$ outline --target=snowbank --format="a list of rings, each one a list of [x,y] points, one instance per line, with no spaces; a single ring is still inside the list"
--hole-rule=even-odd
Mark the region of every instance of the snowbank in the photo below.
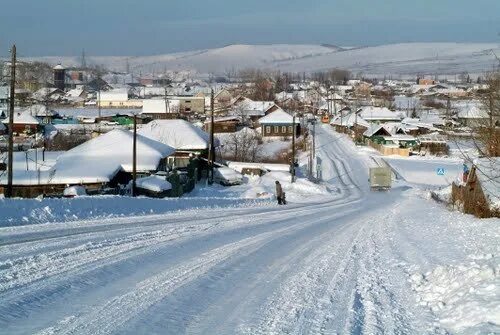
[[[433,198],[437,200],[448,204],[451,203],[452,199],[452,187],[450,186],[446,186],[448,187],[441,188],[437,190],[433,190],[429,192],[432,198]]]
[[[458,265],[439,266],[432,271],[425,274],[415,273],[409,278],[413,289],[417,294],[419,303],[430,308],[439,319],[442,326],[453,332],[472,334],[498,333],[500,329],[500,257],[487,254],[471,257],[471,262]]]
[[[263,177],[253,176],[246,177],[246,183],[221,190],[230,196],[245,199],[257,199],[261,198],[268,199],[274,199],[276,191],[275,181],[279,181],[282,185],[283,190],[286,194],[287,200],[293,202],[301,202],[310,201],[316,196],[323,197],[330,194],[324,185],[317,185],[303,178],[297,178],[295,183],[291,183],[291,174],[287,172],[274,171],[276,172],[267,172]],[[201,190],[202,194],[208,190]]]
[[[162,214],[179,211],[226,207],[250,207],[271,205],[269,201],[234,198],[216,198],[202,197],[194,198],[188,197],[176,198],[154,199],[144,197],[100,196],[53,199],[0,199],[0,227],[80,220],[103,219],[118,217],[138,216],[156,214]]]

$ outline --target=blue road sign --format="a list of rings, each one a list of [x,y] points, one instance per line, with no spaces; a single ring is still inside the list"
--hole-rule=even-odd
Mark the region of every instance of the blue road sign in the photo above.
[[[437,175],[441,175],[439,176],[445,175],[445,169],[443,168],[437,168]]]

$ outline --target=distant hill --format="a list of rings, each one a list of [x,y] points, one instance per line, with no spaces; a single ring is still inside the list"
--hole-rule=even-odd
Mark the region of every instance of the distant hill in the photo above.
[[[472,73],[481,73],[491,70],[496,62],[490,50],[494,49],[500,55],[500,45],[485,43],[403,43],[368,47],[340,47],[333,45],[291,45],[285,44],[263,45],[230,45],[220,48],[193,51],[152,56],[131,57],[123,56],[109,56],[87,57],[87,64],[100,64],[111,70],[124,72],[128,60],[129,68],[136,72],[148,73],[165,70],[192,70],[202,73],[223,74],[230,71],[248,68],[255,68],[297,72],[312,72],[336,67],[350,70],[355,73],[361,72],[367,75],[411,75],[419,73],[430,74],[455,74],[465,71]],[[54,56],[35,58],[54,64],[61,63],[65,66],[74,66],[80,63],[80,57],[61,57]]]

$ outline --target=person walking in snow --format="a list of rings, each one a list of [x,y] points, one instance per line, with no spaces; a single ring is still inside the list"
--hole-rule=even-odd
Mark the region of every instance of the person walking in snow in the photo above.
[[[285,193],[284,193],[281,185],[278,180],[275,182],[276,186],[276,197],[279,205],[283,205],[286,204],[285,195]]]

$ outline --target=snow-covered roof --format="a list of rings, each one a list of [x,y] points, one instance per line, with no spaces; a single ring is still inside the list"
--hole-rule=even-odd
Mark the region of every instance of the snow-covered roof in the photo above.
[[[293,116],[281,109],[278,109],[259,119],[259,123],[262,124],[292,124],[293,122]],[[298,116],[297,118],[296,116],[295,121],[296,124],[300,123]]]
[[[127,88],[118,88],[108,91],[104,91],[100,92],[100,101],[124,101],[124,102],[128,100],[128,92]]]
[[[44,105],[38,104],[36,104],[26,108],[26,112],[33,116],[45,117],[46,116],[52,116],[57,115],[56,111],[50,109]]]
[[[254,101],[250,99],[245,97],[244,100],[238,103],[233,107],[232,112],[237,114],[241,112],[242,114],[260,116],[264,116],[266,111],[270,108],[275,105],[274,101]]]
[[[14,121],[13,119],[14,124],[27,124],[38,125],[39,121],[27,111],[19,111],[14,113]],[[7,125],[10,121],[10,116],[8,117],[1,122]]]
[[[176,108],[180,106],[180,100],[174,99],[168,99],[168,112],[167,109],[167,102],[163,99],[144,99],[143,102],[142,113],[154,114],[159,113],[157,114],[173,113]]]
[[[458,113],[458,118],[465,119],[485,119],[489,117],[488,112],[483,108],[475,104],[471,105],[468,105],[461,108]]]
[[[33,93],[33,98],[37,100],[42,100],[48,97],[54,95],[52,94],[59,93],[55,95],[63,95],[63,93],[60,89],[51,87],[43,87]]]
[[[100,182],[108,182],[121,170],[128,172],[132,172],[133,142],[133,133],[125,130],[116,129],[99,136],[76,147],[59,156],[55,164],[52,169],[53,173],[53,179],[52,183],[62,184]],[[140,135],[137,135],[137,171],[152,171],[156,170],[160,162],[160,160],[174,153],[174,149],[167,145]]]
[[[381,129],[384,129],[389,134],[391,134],[390,130],[387,129],[384,125],[370,124],[368,128],[363,134],[364,136],[369,137],[373,136],[376,133]]]
[[[81,88],[78,88],[72,89],[67,92],[65,96],[71,98],[80,97],[84,91],[84,89],[80,87]]]
[[[445,136],[438,133],[432,133],[430,134],[426,134],[418,137],[419,141],[422,143],[447,143],[447,139]]]
[[[421,120],[417,118],[404,118],[401,122],[402,125],[401,128],[409,130],[410,129],[414,129],[425,128],[433,131],[437,131],[440,129],[435,128],[433,125],[432,121],[434,121],[440,124],[444,121],[441,119],[426,119],[432,122],[424,122]]]
[[[138,132],[142,135],[155,140],[166,144],[178,150],[204,150],[209,148],[209,134],[185,120],[174,119],[172,120],[155,120],[143,126]]]
[[[404,141],[416,141],[416,138],[413,136],[409,135],[405,135],[395,134],[396,135],[386,136],[382,136],[387,140]]]
[[[341,112],[343,113],[339,113],[333,117],[332,121],[329,123],[332,125],[340,125],[348,127],[353,127],[355,124],[369,128],[370,124],[370,123],[363,119],[358,113],[357,117],[356,114],[352,111],[347,112],[343,111]]]
[[[373,120],[377,120],[398,121],[402,119],[401,114],[391,111],[385,107],[378,107],[368,106],[363,108],[359,114],[364,120],[368,121]]]

